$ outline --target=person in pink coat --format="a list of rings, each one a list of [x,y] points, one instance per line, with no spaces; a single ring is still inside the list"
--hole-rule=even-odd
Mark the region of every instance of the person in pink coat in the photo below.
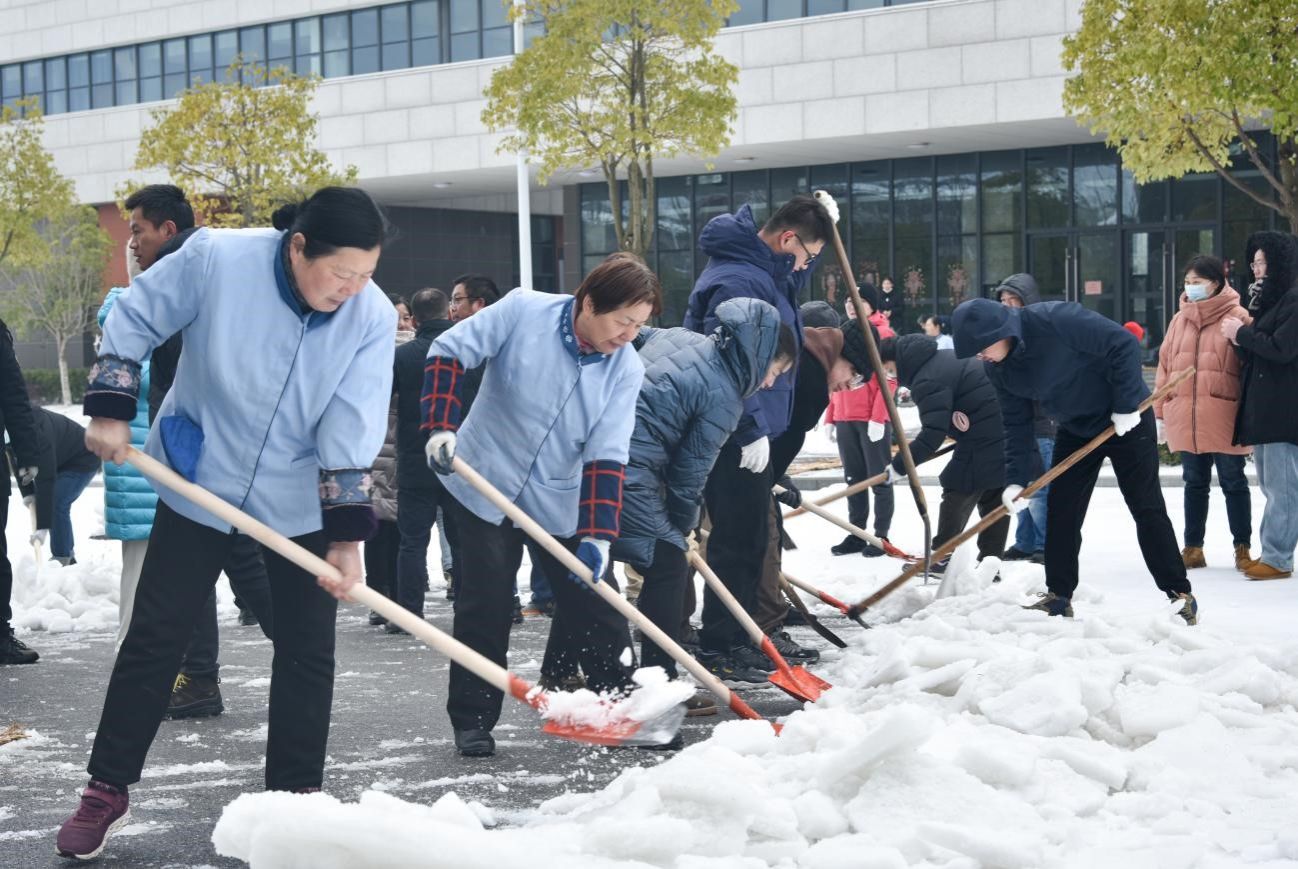
[[[1215,257],[1199,255],[1187,264],[1178,313],[1172,319],[1159,352],[1156,388],[1160,388],[1175,373],[1193,364],[1196,373],[1155,406],[1159,442],[1180,453],[1183,478],[1185,522],[1183,560],[1187,569],[1207,566],[1203,550],[1213,466],[1225,498],[1228,522],[1233,538],[1236,569],[1243,570],[1251,563],[1251,496],[1244,466],[1250,447],[1233,445],[1233,433],[1241,391],[1239,357],[1234,347],[1221,334],[1217,324],[1225,317],[1237,317],[1247,323],[1251,320],[1236,291],[1228,285],[1222,262]]]

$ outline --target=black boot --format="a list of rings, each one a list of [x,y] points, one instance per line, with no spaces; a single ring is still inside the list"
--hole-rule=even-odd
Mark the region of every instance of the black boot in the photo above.
[[[204,717],[220,715],[224,710],[218,678],[214,676],[190,676],[182,673],[177,676],[164,718],[171,720],[195,717]]]
[[[0,666],[7,665],[15,665],[35,663],[39,658],[39,654],[24,643],[16,638],[11,627],[3,624],[0,628]]]
[[[831,548],[831,553],[836,556],[856,554],[861,553],[865,546],[865,542],[854,535],[849,534],[838,544]]]
[[[461,756],[475,758],[494,756],[495,743],[490,731],[483,729],[469,729],[467,730],[454,730],[454,737],[457,750]]]

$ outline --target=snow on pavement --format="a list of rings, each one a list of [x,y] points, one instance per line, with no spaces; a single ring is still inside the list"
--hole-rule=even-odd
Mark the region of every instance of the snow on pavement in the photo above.
[[[862,869],[901,867],[1277,867],[1298,864],[1298,643],[1293,642],[1294,583],[1248,583],[1230,568],[1230,543],[1219,493],[1215,493],[1207,548],[1211,568],[1192,572],[1204,624],[1186,628],[1156,590],[1140,562],[1132,524],[1115,489],[1098,489],[1093,499],[1073,620],[1053,619],[1020,609],[1042,586],[1041,567],[1005,564],[999,585],[984,574],[945,584],[951,595],[936,599],[937,585],[910,584],[868,614],[870,632],[833,619],[850,648],[826,653],[816,672],[836,687],[788,718],[779,737],[764,723],[730,721],[661,765],[628,770],[598,793],[568,793],[508,821],[449,792],[431,806],[408,803],[373,789],[350,805],[326,795],[244,794],[227,807],[212,836],[218,852],[258,867],[612,867]],[[851,602],[895,575],[897,561],[827,556],[838,530],[809,517],[788,526],[801,549],[785,554],[788,570]],[[901,492],[893,542],[917,541],[920,526]],[[1179,527],[1180,492],[1171,489],[1168,507]]]

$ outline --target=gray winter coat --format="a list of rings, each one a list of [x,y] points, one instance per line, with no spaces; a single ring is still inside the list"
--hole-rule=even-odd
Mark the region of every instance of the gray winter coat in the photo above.
[[[682,328],[643,330],[637,342],[646,373],[637,403],[636,419],[626,473],[620,535],[612,546],[613,557],[642,569],[652,564],[656,541],[663,540],[685,550],[685,535],[697,525],[703,488],[721,448],[734,432],[744,411],[744,400],[757,392],[777,351],[780,315],[771,304],[750,298],[726,300],[715,308],[720,326],[707,336]]]

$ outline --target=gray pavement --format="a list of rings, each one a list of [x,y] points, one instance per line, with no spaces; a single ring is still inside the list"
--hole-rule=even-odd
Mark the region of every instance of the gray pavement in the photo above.
[[[542,801],[566,792],[599,790],[627,766],[660,764],[667,756],[658,752],[585,746],[542,735],[534,712],[509,700],[496,734],[499,749],[494,759],[470,760],[455,755],[445,704],[448,663],[412,637],[388,634],[367,624],[366,611],[352,605],[339,610],[337,672],[325,791],[350,802],[373,786],[406,800],[430,804],[448,790],[491,807],[501,823],[518,824]],[[107,867],[242,866],[215,854],[209,837],[223,807],[241,793],[261,790],[271,646],[255,627],[239,627],[229,618],[222,622],[222,688],[226,710],[220,717],[163,723],[140,784],[131,789],[133,823],[115,837],[97,865]],[[53,854],[54,832],[76,805],[113,658],[113,636],[106,634],[37,635],[26,639],[43,657],[36,665],[0,668],[0,729],[15,721],[49,740],[13,744],[0,751],[0,868],[67,866]],[[536,679],[550,622],[538,616],[513,630],[511,664],[521,676]],[[743,692],[753,708],[769,716],[786,715],[799,705],[774,687]],[[732,716],[725,710],[720,716],[686,719],[686,743],[703,739],[715,724]],[[438,593],[429,597],[429,618],[449,632],[451,607]],[[826,644],[804,627],[792,633],[824,651]],[[827,622],[838,632],[858,630],[837,619]]]

